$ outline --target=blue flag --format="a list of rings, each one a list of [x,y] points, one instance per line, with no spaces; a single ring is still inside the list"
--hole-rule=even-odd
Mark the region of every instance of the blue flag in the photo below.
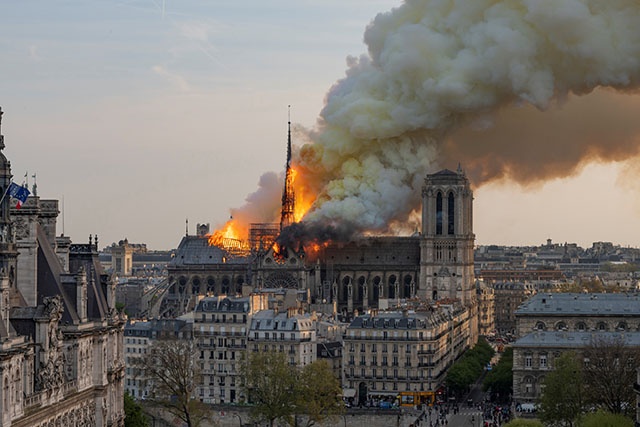
[[[30,194],[30,192],[26,187],[18,185],[13,182],[11,182],[7,192],[10,196],[18,201],[16,206],[19,210],[23,203],[25,203],[27,199]]]

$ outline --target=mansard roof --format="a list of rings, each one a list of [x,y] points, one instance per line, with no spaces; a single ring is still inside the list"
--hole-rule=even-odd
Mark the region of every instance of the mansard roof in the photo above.
[[[208,238],[199,236],[184,236],[181,241],[177,249],[174,258],[167,264],[171,267],[176,267],[190,265],[205,265],[228,264],[247,264],[249,261],[248,257],[235,256],[224,250],[216,246],[208,244]]]
[[[347,328],[349,329],[401,329],[405,330],[412,329],[429,329],[439,324],[448,317],[442,312],[436,311],[432,313],[421,313],[407,312],[406,314],[401,312],[384,312],[373,316],[369,314],[355,317]]]
[[[613,294],[609,293],[538,293],[520,306],[515,312],[516,316],[566,316],[570,315],[579,316],[592,315],[603,316],[640,316],[640,294],[620,293]]]
[[[209,312],[232,313],[248,313],[250,310],[250,297],[207,297],[200,300],[196,308],[195,312]]]
[[[277,312],[273,310],[262,310],[256,313],[255,313],[251,321],[250,331],[276,331],[280,332],[289,331],[315,330],[314,322],[311,319],[308,314],[297,314],[290,316],[285,312]]]

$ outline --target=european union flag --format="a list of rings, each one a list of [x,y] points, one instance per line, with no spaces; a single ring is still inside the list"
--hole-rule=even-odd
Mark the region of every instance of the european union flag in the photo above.
[[[7,192],[10,196],[18,201],[16,207],[19,209],[23,203],[25,203],[27,199],[30,194],[30,192],[26,187],[18,185],[13,182],[11,182]]]

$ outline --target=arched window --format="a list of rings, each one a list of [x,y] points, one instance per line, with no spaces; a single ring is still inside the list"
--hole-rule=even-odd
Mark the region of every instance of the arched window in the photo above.
[[[404,279],[404,296],[405,298],[409,298],[412,297],[411,292],[411,288],[412,278],[410,275],[406,275]]]
[[[207,292],[211,292],[211,293],[215,292],[215,280],[213,277],[209,276],[207,279]]]
[[[396,276],[392,274],[389,278],[388,285],[388,298],[392,299],[396,297],[396,293],[395,289],[396,283]]]
[[[583,322],[578,322],[576,326],[576,330],[580,331],[584,331],[587,330],[587,327],[585,323]]]
[[[624,321],[620,321],[622,322],[619,322],[617,328],[615,328],[619,331],[626,331],[628,329],[628,325]]]
[[[607,330],[607,326],[605,322],[599,322],[596,327],[598,331],[605,331]]]
[[[194,295],[198,295],[200,292],[200,287],[201,281],[199,277],[197,276],[196,276],[192,278],[192,294]]]
[[[455,234],[455,200],[453,192],[450,192],[448,196],[448,205],[447,210],[448,214],[447,221],[447,231],[449,235]]]
[[[380,286],[381,280],[380,276],[375,276],[373,280],[373,301],[377,301],[380,297]]]
[[[443,197],[441,192],[438,192],[436,196],[436,234],[439,235],[443,234]]]
[[[544,322],[538,321],[540,322],[537,322],[534,328],[536,330],[542,331],[546,330],[546,326]]]
[[[561,321],[556,324],[556,330],[560,331],[565,330],[567,330],[567,326],[566,323]]]

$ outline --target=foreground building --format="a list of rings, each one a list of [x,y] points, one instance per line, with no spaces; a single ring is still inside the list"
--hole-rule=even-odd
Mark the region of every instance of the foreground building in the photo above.
[[[589,294],[567,293],[539,293],[520,306],[516,312],[518,340],[513,344],[513,399],[520,402],[534,402],[540,396],[545,375],[553,368],[555,358],[559,357],[563,351],[573,350],[579,353],[596,339],[621,339],[629,346],[640,347],[640,294]]]
[[[363,404],[370,399],[389,399],[393,401],[399,395],[413,400],[402,404],[432,403],[443,384],[447,368],[467,349],[476,342],[471,342],[470,323],[470,312],[459,303],[448,305],[436,306],[422,312],[411,311],[375,313],[357,317],[351,322],[344,335],[343,367],[344,371],[343,386],[345,396],[354,398],[357,403]]]
[[[59,425],[124,426],[123,393],[124,366],[123,361],[123,320],[115,308],[115,289],[110,277],[105,274],[98,259],[98,241],[90,236],[87,244],[74,244],[65,236],[56,236],[57,200],[40,199],[35,190],[19,210],[11,207],[10,198],[6,193],[12,178],[10,163],[1,151],[5,147],[3,137],[0,133],[0,190],[4,195],[0,205],[0,427],[41,427]]]

